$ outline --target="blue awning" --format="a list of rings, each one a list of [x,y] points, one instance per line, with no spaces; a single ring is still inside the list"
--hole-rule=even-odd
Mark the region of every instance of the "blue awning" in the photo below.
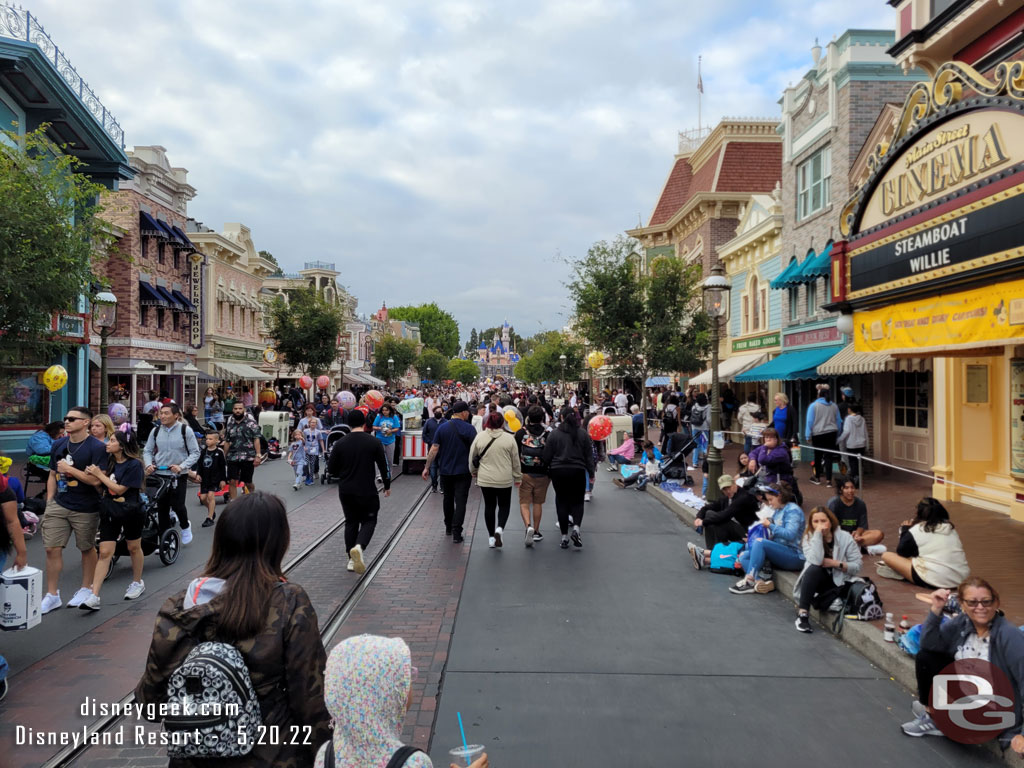
[[[645,387],[662,387],[670,385],[670,378],[667,376],[651,376],[653,377],[648,377],[645,383]]]
[[[186,312],[195,313],[198,311],[194,304],[181,292],[176,290],[172,290],[171,293],[178,303],[184,307]]]
[[[165,307],[168,306],[168,300],[159,292],[155,286],[145,281],[139,281],[140,305],[152,305]]]
[[[143,236],[156,237],[167,240],[170,236],[169,232],[165,229],[151,216],[147,212],[140,211],[140,232]]]
[[[818,379],[817,367],[830,359],[844,348],[844,344],[801,350],[784,353],[766,363],[751,369],[734,377],[735,382],[754,382],[778,380]]]
[[[178,235],[174,231],[174,227],[161,219],[157,219],[157,224],[165,230],[168,238],[174,246],[184,246],[184,243]]]
[[[778,277],[771,281],[770,287],[774,289],[782,289],[791,287],[797,284],[792,280],[800,273],[801,269],[800,263],[794,257],[789,264]]]
[[[158,285],[153,285],[153,287],[157,293],[161,295],[171,309],[183,311],[187,311],[184,305],[180,304],[169,289],[163,287]]]
[[[811,255],[804,261],[803,266],[800,272],[799,281],[804,283],[811,282],[820,277],[826,277],[830,274],[830,270],[832,243],[830,242],[822,252],[815,255]]]
[[[181,243],[183,248],[194,252],[196,249],[194,245],[182,230],[176,226],[172,225],[171,228],[173,232]]]

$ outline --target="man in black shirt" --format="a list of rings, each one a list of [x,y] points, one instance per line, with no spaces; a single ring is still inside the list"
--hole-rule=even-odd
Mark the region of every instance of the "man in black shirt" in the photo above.
[[[345,545],[350,555],[347,570],[363,574],[366,569],[362,554],[372,538],[380,505],[375,478],[377,471],[383,480],[385,497],[390,496],[391,475],[382,443],[373,435],[362,430],[367,420],[361,411],[353,410],[347,418],[352,432],[336,442],[329,458],[328,472],[338,479],[339,497],[345,517]]]
[[[885,534],[880,530],[869,529],[867,508],[865,502],[857,496],[857,486],[853,479],[843,474],[835,478],[836,496],[829,500],[828,507],[838,519],[841,529],[850,533],[861,548],[862,554],[880,554],[886,550],[881,544]]]
[[[759,506],[756,498],[744,488],[739,486],[731,475],[722,475],[719,479],[719,484],[722,494],[718,500],[707,505],[698,512],[694,525],[698,532],[703,530],[705,538],[705,549],[689,541],[687,545],[696,568],[700,570],[716,544],[742,540],[748,529],[756,520]]]

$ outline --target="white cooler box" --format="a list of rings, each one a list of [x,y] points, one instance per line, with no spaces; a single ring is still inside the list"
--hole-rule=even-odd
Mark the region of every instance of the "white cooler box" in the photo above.
[[[263,437],[267,440],[274,438],[278,440],[283,449],[286,449],[290,441],[291,414],[286,411],[262,411],[259,417],[259,426]]]
[[[0,630],[10,631],[30,629],[41,622],[41,607],[43,574],[38,568],[27,567],[17,572],[12,568],[0,574]]]

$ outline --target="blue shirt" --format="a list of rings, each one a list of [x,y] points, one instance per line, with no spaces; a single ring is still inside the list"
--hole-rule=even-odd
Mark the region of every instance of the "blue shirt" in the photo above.
[[[467,421],[457,418],[453,418],[441,425],[434,436],[434,443],[438,448],[438,454],[435,460],[438,464],[441,475],[469,475],[469,449],[477,434],[475,427]]]
[[[773,415],[773,425],[779,435],[781,440],[786,433],[786,424],[788,413],[788,405],[775,408]]]
[[[377,415],[372,426],[381,428],[381,431],[375,432],[376,437],[380,440],[383,445],[389,445],[395,442],[396,434],[401,428],[401,421],[399,417],[394,415],[387,417]],[[384,426],[391,428],[391,434],[385,435],[383,431]]]

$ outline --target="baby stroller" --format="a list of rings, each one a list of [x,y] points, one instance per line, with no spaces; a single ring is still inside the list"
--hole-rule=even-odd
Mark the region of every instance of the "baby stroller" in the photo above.
[[[328,433],[326,439],[326,449],[323,457],[321,479],[321,484],[329,484],[337,480],[338,478],[330,474],[328,468],[330,455],[336,443],[351,432],[351,428],[345,424],[339,424],[332,427]]]
[[[177,528],[173,526],[161,532],[159,526],[157,509],[159,499],[171,489],[172,479],[159,476],[152,476],[147,479],[146,489],[142,494],[142,504],[145,517],[145,522],[141,537],[141,546],[143,554],[148,556],[156,551],[164,565],[171,565],[176,561],[181,547],[180,534]],[[122,557],[129,557],[129,552],[123,534],[117,540],[114,553],[111,559],[108,577],[113,570],[114,564]],[[185,482],[185,478],[181,478],[177,482]]]
[[[659,464],[662,476],[666,479],[682,480],[685,485],[693,485],[695,480],[687,473],[688,457],[697,445],[696,440],[691,430],[687,427],[682,431],[669,435],[665,447],[665,457]]]
[[[267,440],[267,455],[269,460],[281,459],[282,453],[280,442],[277,438],[272,437]]]
[[[24,477],[23,487],[27,493],[28,483],[34,482],[43,484],[43,489],[36,494],[36,498],[40,498],[44,496],[46,489],[45,487],[49,476],[49,456],[43,457],[32,455],[29,459],[24,468]],[[41,462],[45,461],[45,465]]]

